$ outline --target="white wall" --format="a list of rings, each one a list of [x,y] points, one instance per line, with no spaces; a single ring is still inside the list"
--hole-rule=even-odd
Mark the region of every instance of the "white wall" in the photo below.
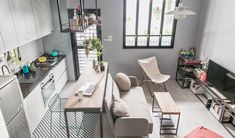
[[[123,6],[123,0],[101,0],[101,6],[102,28],[102,34],[103,38],[106,38],[108,34],[113,36],[113,42],[103,42],[104,46],[104,60],[109,61],[110,65],[110,71],[113,75],[118,72],[122,72],[126,73],[130,75],[135,75],[139,77],[141,76],[140,68],[137,62],[138,59],[142,58],[146,58],[152,56],[156,56],[158,60],[160,69],[164,74],[170,74],[174,78],[175,73],[176,69],[178,54],[180,49],[187,49],[195,46],[196,36],[198,28],[201,4],[201,0],[184,0],[184,4],[197,13],[197,16],[190,16],[185,19],[181,21],[178,21],[176,33],[175,44],[173,49],[123,49]]]
[[[38,58],[42,55],[44,54],[44,48],[43,50],[42,40],[40,39],[33,41],[27,44],[20,46],[19,49],[21,57],[21,62],[16,64],[17,63],[12,64],[7,62],[6,57],[5,58],[4,54],[0,55],[0,68],[2,65],[6,65],[11,69],[9,70],[14,70],[13,74],[14,73],[18,72],[21,68],[19,68],[28,63],[30,63]],[[0,71],[0,75],[4,74],[2,72],[2,71]],[[12,53],[15,51],[11,50],[10,53]]]
[[[42,41],[43,40],[40,39],[36,40],[25,45],[21,46],[20,46],[19,50],[20,48],[21,58],[22,58],[21,63],[23,65],[27,63],[27,62],[32,63],[30,62],[34,61],[42,55],[44,54],[44,50],[43,48]]]
[[[220,64],[229,70],[233,72],[235,72],[235,47],[234,43],[235,39],[235,10],[234,5],[235,7],[235,1],[233,0],[225,0],[227,1],[219,0],[206,0],[202,2],[203,8],[202,6],[202,11],[203,15],[201,17],[200,26],[197,40],[196,45],[200,48],[199,55],[201,59],[209,58]]]

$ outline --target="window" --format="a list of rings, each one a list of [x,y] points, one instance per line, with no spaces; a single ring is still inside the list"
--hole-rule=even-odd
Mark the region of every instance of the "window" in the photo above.
[[[166,11],[167,12],[174,9],[179,2],[179,0],[124,0],[124,17],[123,42],[123,47],[126,48],[173,48],[174,43],[174,39],[176,27],[176,21],[173,16],[174,15],[166,15]]]

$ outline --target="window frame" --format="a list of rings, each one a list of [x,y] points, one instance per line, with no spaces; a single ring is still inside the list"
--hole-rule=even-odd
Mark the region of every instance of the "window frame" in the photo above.
[[[148,28],[148,34],[146,35],[138,35],[138,30],[139,12],[139,1],[141,0],[136,0],[137,7],[136,12],[136,22],[135,31],[135,35],[126,35],[126,10],[127,0],[123,0],[123,49],[173,49],[174,47],[176,30],[177,24],[177,20],[174,18],[172,30],[172,34],[170,35],[162,35],[163,28],[164,22],[164,20],[165,16],[161,16],[160,31],[160,35],[149,35],[151,30],[151,28],[152,6],[153,0],[150,0],[149,5],[150,3],[149,11]],[[137,43],[138,40],[137,39],[138,36],[147,36],[147,45],[143,46],[138,46]],[[159,45],[149,45],[150,36],[159,36]],[[172,37],[170,45],[161,45],[162,37],[163,36],[170,36]],[[131,36],[135,37],[135,45],[126,45],[126,36]],[[165,13],[166,0],[162,0],[162,13]],[[175,8],[179,4],[180,0],[176,0]]]

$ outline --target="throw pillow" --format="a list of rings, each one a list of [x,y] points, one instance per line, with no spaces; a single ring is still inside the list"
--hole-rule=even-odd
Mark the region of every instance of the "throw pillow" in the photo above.
[[[112,105],[113,114],[118,117],[128,117],[129,115],[129,108],[127,104],[121,99],[119,97],[113,96],[113,107]]]
[[[122,73],[117,73],[115,79],[116,82],[118,86],[121,91],[128,91],[131,87],[131,82],[129,78],[126,74]]]

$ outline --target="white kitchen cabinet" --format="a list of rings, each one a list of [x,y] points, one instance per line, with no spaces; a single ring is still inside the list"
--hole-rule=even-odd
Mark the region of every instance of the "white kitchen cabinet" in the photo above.
[[[32,3],[33,10],[36,26],[36,27],[38,38],[45,36],[51,33],[52,29],[51,20],[51,13],[49,0],[33,0]]]
[[[23,8],[22,5],[21,0],[9,0],[11,11],[15,27],[18,40],[18,41],[20,45],[24,44],[27,40],[28,39],[27,37],[26,24],[24,16]]]
[[[66,69],[66,59],[64,58],[60,63],[55,66],[53,71],[55,80],[57,80],[62,74]]]
[[[60,93],[63,88],[65,85],[68,79],[67,71],[66,69],[58,79],[55,79],[55,84],[56,92],[59,93]]]
[[[0,138],[9,138],[9,136],[7,128],[2,114],[1,109],[0,110]]]
[[[59,64],[55,66],[53,71],[54,75],[55,84],[56,92],[59,93],[60,93],[62,89],[66,83],[68,79],[67,72],[66,61],[65,57]]]
[[[37,38],[36,29],[33,13],[31,1],[29,0],[9,0],[11,9],[11,11],[14,23],[16,30],[17,37],[19,42],[19,45],[23,45],[27,43],[36,39]]]
[[[31,135],[36,128],[38,124],[39,124],[45,113],[44,103],[43,100],[42,96],[41,89],[40,85],[38,85],[23,101],[27,120],[29,127]]]
[[[9,0],[1,0],[0,3],[0,11],[1,9],[0,16],[0,29],[2,42],[4,46],[6,51],[11,50],[14,48],[18,47],[19,44],[17,39],[15,27],[13,21],[12,14],[11,16],[11,11],[9,3]]]
[[[32,0],[20,0],[22,1],[22,5],[23,7],[25,20],[26,24],[27,36],[29,41],[32,41],[37,39],[37,35],[35,22],[34,17],[32,5]]]

